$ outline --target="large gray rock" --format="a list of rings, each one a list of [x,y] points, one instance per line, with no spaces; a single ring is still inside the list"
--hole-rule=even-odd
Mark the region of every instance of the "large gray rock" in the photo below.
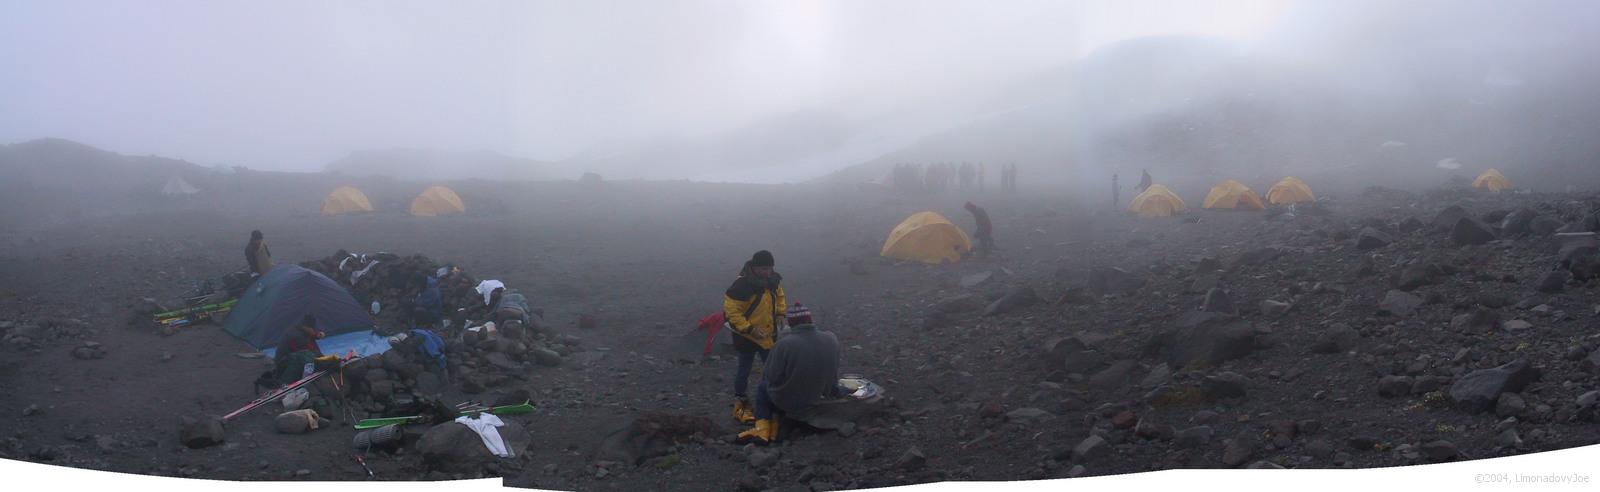
[[[1437,283],[1437,279],[1443,275],[1442,269],[1437,265],[1430,263],[1416,263],[1405,267],[1394,279],[1394,284],[1400,290],[1409,292],[1421,287]]]
[[[1537,281],[1536,288],[1539,292],[1546,293],[1558,293],[1564,290],[1567,281],[1571,278],[1571,274],[1566,270],[1550,270],[1541,275]]]
[[[1494,407],[1503,392],[1519,392],[1539,377],[1539,371],[1526,360],[1518,360],[1498,367],[1474,371],[1458,379],[1449,389],[1449,395],[1459,409],[1473,413],[1483,412]]]
[[[1246,398],[1248,381],[1244,376],[1231,372],[1224,372],[1219,374],[1205,378],[1203,388],[1207,396],[1212,399],[1235,398]]]
[[[1536,237],[1547,237],[1556,233],[1564,224],[1559,220],[1549,216],[1541,215],[1536,217],[1529,223],[1529,232]]]
[[[1389,290],[1379,304],[1378,311],[1381,314],[1387,314],[1400,317],[1411,317],[1415,312],[1424,302],[1422,298],[1400,290]]]
[[[1456,222],[1451,232],[1451,236],[1454,243],[1459,246],[1478,245],[1484,244],[1497,239],[1495,233],[1487,226],[1469,217],[1464,217]]]
[[[1318,338],[1309,346],[1309,351],[1313,353],[1328,354],[1345,352],[1353,349],[1359,344],[1361,336],[1359,331],[1343,323],[1335,323],[1327,329],[1318,334]]]
[[[669,454],[675,444],[690,442],[698,435],[709,438],[722,435],[724,431],[706,417],[652,413],[647,413],[631,420],[604,436],[594,452],[597,460],[613,461],[638,465],[649,459]]]
[[[983,312],[983,316],[991,316],[998,315],[1028,307],[1038,303],[1041,299],[1031,286],[1022,285],[1013,289],[1003,297],[989,304]]]
[[[1089,384],[1093,387],[1101,389],[1112,389],[1126,386],[1131,382],[1138,364],[1131,360],[1121,360],[1115,362],[1109,367],[1095,374],[1089,378]]]
[[[1458,205],[1452,205],[1439,212],[1430,223],[1435,228],[1448,231],[1462,218],[1468,217],[1467,213],[1463,208]]]
[[[973,294],[964,294],[944,299],[938,302],[933,305],[933,312],[941,314],[957,314],[967,312],[974,312],[985,308],[986,303],[981,296]]]
[[[547,348],[539,347],[531,349],[529,353],[531,354],[539,365],[550,367],[554,367],[559,366],[562,362],[562,358],[560,354]]]
[[[1524,207],[1512,212],[1502,219],[1500,223],[1501,234],[1508,238],[1517,237],[1528,234],[1531,230],[1531,225],[1533,221],[1539,215],[1536,211]]]
[[[1385,376],[1379,380],[1377,387],[1378,394],[1382,397],[1400,397],[1409,395],[1413,384],[1411,378],[1404,376],[1394,375]]]
[[[1075,462],[1084,462],[1091,461],[1104,456],[1109,453],[1110,445],[1106,440],[1097,435],[1091,435],[1083,440],[1073,448],[1072,455]]]
[[[1249,355],[1255,348],[1255,333],[1251,324],[1237,317],[1217,313],[1198,312],[1185,315],[1175,325],[1157,333],[1146,342],[1145,349],[1147,353],[1159,355],[1170,367],[1181,368],[1198,366],[1213,367],[1225,361]]]
[[[415,447],[421,454],[424,469],[449,473],[477,474],[489,471],[488,465],[498,460],[519,458],[525,452],[532,441],[531,437],[518,422],[503,419],[506,425],[496,428],[512,457],[502,459],[490,452],[479,435],[464,424],[449,422],[433,426],[422,435]]]
[[[225,442],[225,430],[221,419],[214,417],[207,416],[198,418],[184,417],[181,421],[181,426],[179,439],[182,444],[191,449],[197,449],[216,445]]]
[[[1212,288],[1207,291],[1200,311],[1214,313],[1233,314],[1237,314],[1237,309],[1235,308],[1230,296],[1224,289],[1218,288]]]
[[[1452,329],[1470,333],[1487,333],[1498,328],[1502,319],[1496,311],[1480,307],[1476,307],[1470,312],[1458,315],[1452,318],[1451,323]]]
[[[1393,238],[1389,235],[1372,227],[1364,227],[1357,236],[1355,240],[1355,245],[1357,249],[1365,251],[1384,247],[1393,242]]]

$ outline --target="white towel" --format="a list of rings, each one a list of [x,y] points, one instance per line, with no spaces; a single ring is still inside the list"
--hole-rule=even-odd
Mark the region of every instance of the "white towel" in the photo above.
[[[505,425],[496,415],[484,413],[477,420],[467,416],[460,416],[455,422],[462,424],[479,434],[486,448],[498,457],[505,458],[513,457],[512,453],[508,450],[496,428]]]
[[[491,304],[491,295],[494,290],[500,288],[504,288],[504,284],[498,280],[484,280],[476,287],[476,291],[480,293],[484,297],[484,301],[486,306]]]

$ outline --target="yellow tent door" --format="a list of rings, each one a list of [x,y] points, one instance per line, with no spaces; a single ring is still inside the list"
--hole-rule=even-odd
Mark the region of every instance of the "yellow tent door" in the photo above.
[[[321,210],[321,215],[335,215],[360,212],[372,212],[373,208],[367,196],[357,188],[346,186],[341,186],[333,191],[325,198]]]
[[[966,234],[940,214],[933,212],[919,212],[907,218],[892,230],[880,254],[886,257],[930,263],[958,262],[963,254],[971,250],[971,242]]]
[[[1142,217],[1167,217],[1185,211],[1187,207],[1183,200],[1163,185],[1156,184],[1151,186],[1134,198],[1128,209]]]
[[[1243,184],[1234,180],[1228,180],[1213,187],[1208,194],[1203,203],[1203,209],[1234,209],[1261,210],[1265,208],[1261,198]]]
[[[1315,202],[1315,197],[1311,190],[1303,181],[1291,176],[1283,178],[1270,189],[1266,196],[1268,203],[1276,205],[1290,204],[1304,202]]]
[[[1512,183],[1496,169],[1491,168],[1475,179],[1473,183],[1473,188],[1484,189],[1497,193],[1512,188]]]
[[[432,216],[445,215],[465,212],[464,204],[457,194],[449,188],[441,186],[433,186],[426,189],[413,200],[410,205],[410,214],[416,216]]]

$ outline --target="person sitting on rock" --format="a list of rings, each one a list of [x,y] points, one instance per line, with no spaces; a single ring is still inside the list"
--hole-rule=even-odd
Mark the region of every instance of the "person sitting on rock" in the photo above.
[[[785,293],[780,285],[782,278],[774,269],[775,261],[770,251],[760,250],[745,264],[738,278],[726,289],[723,304],[726,325],[733,333],[733,344],[738,353],[737,367],[734,379],[734,418],[742,423],[755,422],[753,409],[747,396],[748,381],[755,357],[759,355],[764,364],[768,359],[768,351],[775,341],[778,321],[785,308]]]
[[[837,398],[843,394],[839,384],[838,370],[840,355],[839,342],[833,333],[816,329],[810,311],[798,302],[786,314],[788,323],[791,327],[787,335],[773,346],[762,379],[756,387],[754,428],[738,434],[741,441],[767,444],[777,440],[780,418],[777,412],[792,413],[804,411],[823,398]]]
[[[274,378],[281,384],[289,384],[304,377],[303,367],[323,355],[316,340],[325,337],[325,333],[318,330],[316,317],[308,313],[302,318],[301,322],[287,333],[277,346],[274,356]]]
[[[492,290],[489,314],[491,319],[498,325],[502,325],[509,321],[517,321],[526,327],[531,319],[531,311],[527,298],[516,291],[509,291],[503,287]]]

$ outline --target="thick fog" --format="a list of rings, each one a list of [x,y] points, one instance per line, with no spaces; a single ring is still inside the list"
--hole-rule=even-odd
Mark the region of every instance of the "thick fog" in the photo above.
[[[1372,1],[1271,1],[801,2],[5,2],[0,10],[0,144],[57,136],[117,152],[274,170],[380,170],[392,160],[402,177],[447,178],[414,172],[434,156],[453,163],[488,156],[520,177],[569,179],[589,170],[614,178],[799,181],[839,172],[837,179],[876,180],[895,162],[975,161],[1012,162],[1045,181],[1101,182],[1113,172],[1256,176],[1350,169],[1379,162],[1414,170],[1422,181],[1454,165],[1464,174],[1485,167],[1589,168],[1596,148],[1587,134],[1600,122],[1600,106],[1591,101],[1600,61],[1594,50],[1600,2]]]

